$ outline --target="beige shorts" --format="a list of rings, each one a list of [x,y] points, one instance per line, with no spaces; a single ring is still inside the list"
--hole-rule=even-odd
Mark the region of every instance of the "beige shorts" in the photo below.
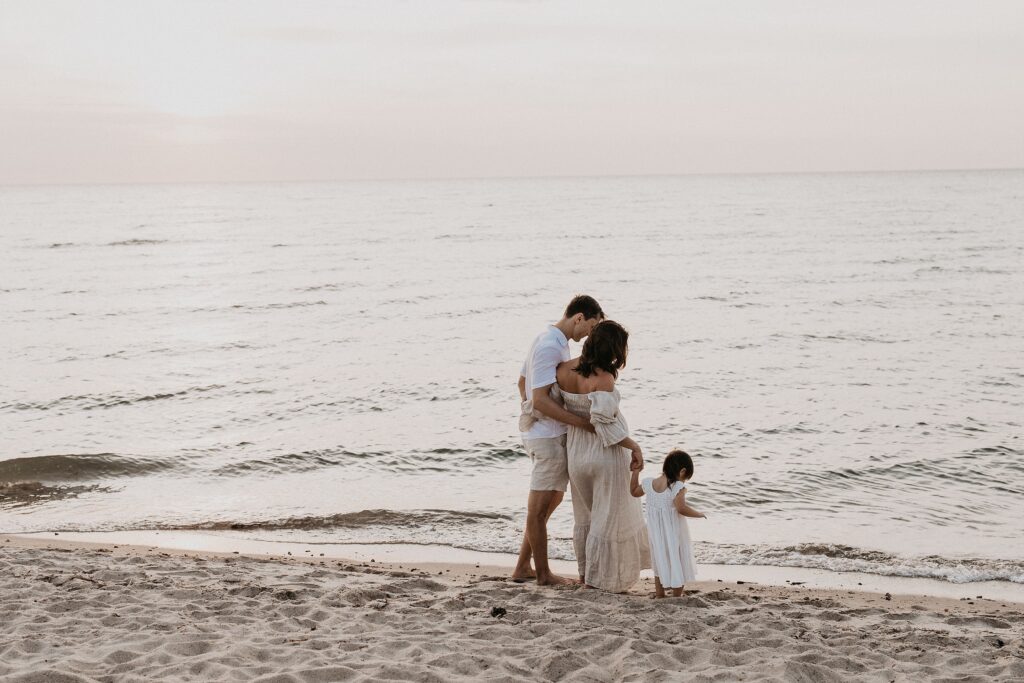
[[[524,446],[531,459],[533,465],[530,486],[530,491],[566,491],[569,479],[566,445],[567,435],[551,438],[529,439],[523,439]]]

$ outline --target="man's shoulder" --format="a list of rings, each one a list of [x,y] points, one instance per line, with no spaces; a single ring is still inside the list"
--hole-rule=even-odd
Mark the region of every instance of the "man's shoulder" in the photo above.
[[[543,347],[560,348],[561,345],[553,327],[549,326],[537,334],[531,346],[532,348],[537,349]]]

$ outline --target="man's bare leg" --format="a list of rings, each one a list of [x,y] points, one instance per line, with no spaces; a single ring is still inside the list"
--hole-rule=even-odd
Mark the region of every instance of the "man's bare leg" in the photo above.
[[[516,566],[513,571],[511,578],[515,581],[521,581],[536,578],[536,574],[531,564],[532,552],[528,537],[524,528],[524,533],[523,538],[519,552]]]
[[[573,580],[557,576],[550,571],[547,553],[547,521],[564,496],[564,491],[531,491],[528,500],[526,535],[530,545],[534,563],[536,568],[536,577],[538,585],[549,585],[572,584]]]
[[[531,564],[531,560],[533,555],[532,550],[527,532],[524,529],[524,534],[519,553],[516,566],[512,574],[512,580],[521,581],[527,579],[534,579],[537,575]],[[555,510],[562,501],[564,497],[564,492],[556,491],[551,492],[537,492],[540,493],[552,493],[557,495],[552,495],[544,516],[545,534],[546,532],[546,522],[552,515]],[[529,518],[529,503],[528,505],[528,520]]]
[[[530,562],[534,554],[534,550],[529,544],[529,537],[524,529],[522,535],[522,542],[519,546],[519,556],[516,560],[516,564],[512,572],[512,581],[520,581],[531,579],[537,579],[537,573]],[[551,498],[544,516],[545,533],[547,533],[547,523],[566,495],[558,489],[553,492],[537,492],[555,494]],[[527,503],[526,515],[529,520],[529,507]],[[582,576],[579,583],[583,583]],[[570,579],[568,583],[574,583]]]

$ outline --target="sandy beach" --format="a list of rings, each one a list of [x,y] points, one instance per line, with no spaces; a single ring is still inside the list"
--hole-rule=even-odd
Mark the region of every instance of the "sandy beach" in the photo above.
[[[611,595],[591,590],[554,590],[506,581],[507,567],[430,564],[415,567],[314,558],[272,558],[0,536],[0,680],[26,682],[201,680],[298,682],[392,680],[425,681],[478,680],[509,681],[546,680],[614,681],[707,680],[891,681],[895,680],[1006,681],[1024,678],[1024,604],[980,598],[970,600],[718,582],[692,584],[683,598],[652,601],[647,580],[628,595]]]

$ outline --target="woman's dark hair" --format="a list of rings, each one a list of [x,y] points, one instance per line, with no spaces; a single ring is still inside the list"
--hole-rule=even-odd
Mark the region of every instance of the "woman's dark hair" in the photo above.
[[[590,377],[598,368],[616,377],[619,369],[625,367],[628,353],[628,341],[629,333],[618,323],[609,320],[600,322],[592,329],[585,342],[575,371],[585,377]]]
[[[676,482],[689,480],[693,477],[694,471],[694,465],[691,456],[684,451],[676,449],[670,452],[665,459],[663,466],[663,472],[666,477],[669,486]],[[681,477],[680,474],[686,475]]]
[[[577,295],[568,305],[565,310],[564,317],[570,318],[581,312],[587,320],[596,318],[601,320],[605,317],[603,311],[598,303],[593,297],[586,295]]]

